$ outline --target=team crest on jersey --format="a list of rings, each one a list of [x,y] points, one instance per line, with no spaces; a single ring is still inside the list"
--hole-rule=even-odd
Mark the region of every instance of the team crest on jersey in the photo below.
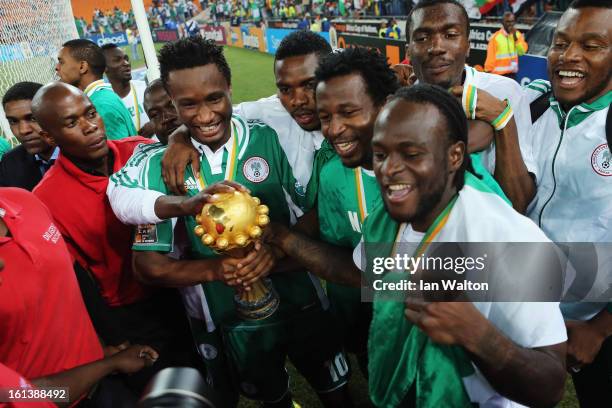
[[[247,180],[256,183],[261,183],[268,177],[269,173],[269,166],[266,160],[260,157],[255,156],[250,158],[244,163],[243,168],[243,173]]]
[[[150,244],[157,243],[157,224],[139,224],[136,229],[136,233],[134,237],[134,244]]]
[[[209,344],[204,343],[199,346],[199,348],[201,353],[205,360],[212,360],[216,358],[218,354],[217,350],[214,346]]]
[[[594,171],[598,174],[602,176],[612,176],[612,153],[608,147],[607,142],[598,146],[593,152],[591,158],[591,164]]]

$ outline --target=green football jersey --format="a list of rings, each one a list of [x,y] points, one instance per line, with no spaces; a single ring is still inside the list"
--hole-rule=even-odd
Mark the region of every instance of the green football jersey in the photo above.
[[[131,136],[136,136],[138,133],[134,126],[131,115],[123,103],[120,97],[114,92],[109,84],[105,84],[101,79],[90,84],[84,91],[89,98],[104,122],[107,138],[111,140],[116,140]]]
[[[322,169],[319,177],[318,206],[318,212],[320,235],[324,241],[340,246],[355,248],[361,239],[361,226],[367,213],[382,201],[380,190],[373,172],[360,168],[351,169],[344,166],[339,156],[334,156]]]
[[[234,114],[232,121],[232,137],[223,149],[222,171],[214,173],[205,155],[201,157],[201,173],[206,185],[227,179],[230,173],[234,175],[231,179],[245,186],[269,208],[271,220],[289,225],[291,218],[301,211],[300,206],[304,199],[302,190],[296,188],[297,183],[285,154],[273,129],[258,121],[245,121]],[[279,309],[271,318],[283,319],[310,306],[320,304],[323,293],[318,281],[304,271],[285,274],[275,274],[270,277],[280,299]],[[161,176],[161,161],[165,147],[133,157],[130,164],[137,165],[138,174],[132,169],[115,175],[113,181],[128,187],[137,186],[167,194],[168,190]],[[210,282],[203,285],[209,317],[216,326],[221,323],[239,326],[240,322],[236,317],[233,299],[235,290],[221,282]],[[175,233],[173,220],[167,220],[155,226],[138,227],[133,250],[167,252],[173,251]],[[189,259],[205,259],[221,256],[204,245],[193,232],[196,225],[194,216],[184,217],[184,223],[189,241]],[[197,180],[190,166],[185,171],[185,186],[189,197],[199,194],[201,181]],[[236,154],[236,158],[231,154],[233,150]],[[235,143],[235,149],[230,148]]]

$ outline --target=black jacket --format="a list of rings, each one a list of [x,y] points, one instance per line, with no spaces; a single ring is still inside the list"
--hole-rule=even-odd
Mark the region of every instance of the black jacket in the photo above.
[[[27,152],[23,145],[19,145],[3,155],[0,161],[0,187],[16,187],[23,188],[30,191],[37,185],[42,178],[40,167],[34,156]]]

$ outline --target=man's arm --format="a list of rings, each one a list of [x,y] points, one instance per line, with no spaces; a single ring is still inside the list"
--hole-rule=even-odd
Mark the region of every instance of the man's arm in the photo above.
[[[481,120],[468,120],[468,153],[473,153],[482,151],[488,148],[494,140],[494,132],[491,125]]]
[[[495,156],[496,160],[494,176],[511,202],[515,210],[521,213],[525,213],[527,207],[535,195],[536,191],[535,181],[529,173],[521,155],[515,121],[511,119],[507,126],[500,131],[495,132],[495,143],[496,149]]]
[[[513,207],[520,213],[524,213],[527,207],[535,195],[536,189],[535,183],[526,166],[521,153],[516,123],[513,116],[501,130],[495,130],[495,155],[496,162],[495,166],[494,177],[512,203]],[[506,108],[507,103],[496,98],[479,88],[476,111],[476,119],[491,124],[499,118]],[[461,96],[463,91],[461,86],[453,87],[451,91],[455,96]]]
[[[568,333],[568,367],[578,369],[584,365],[592,363],[595,358],[601,349],[602,344],[608,337],[612,336],[612,312],[604,309],[589,321],[566,321]]]
[[[431,303],[409,298],[406,302],[405,316],[422,330],[436,343],[462,346],[490,384],[496,391],[508,398],[528,406],[553,406],[560,401],[563,395],[565,380],[565,364],[566,342],[543,347],[527,348],[518,346],[502,333],[469,302],[443,302]]]
[[[150,251],[133,251],[132,261],[134,273],[139,280],[149,285],[178,288],[196,285],[201,283],[223,279],[224,272],[234,272],[235,269],[230,267],[229,263],[224,265],[220,258],[216,258],[201,260],[176,260],[158,252]]]
[[[524,35],[517,30],[516,29],[514,33],[515,39],[515,45],[517,50],[517,54],[520,56],[524,55],[528,50],[528,44],[525,40]]]
[[[287,255],[299,263],[305,268],[319,277],[331,282],[354,287],[361,287],[361,272],[353,265],[352,249],[333,245],[314,239],[294,230],[290,230],[284,226],[276,224],[271,235],[271,242],[278,247]]]
[[[71,403],[61,404],[57,403],[59,407],[69,406],[90,390],[95,384],[103,378],[115,372],[120,372],[126,374],[131,374],[153,364],[159,356],[155,350],[148,346],[134,345],[109,357],[87,364],[82,365],[62,372],[33,380],[32,384],[38,388],[61,387],[67,387],[70,395]]]

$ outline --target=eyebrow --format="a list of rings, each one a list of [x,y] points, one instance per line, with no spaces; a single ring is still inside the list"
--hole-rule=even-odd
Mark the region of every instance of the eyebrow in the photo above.
[[[429,26],[425,26],[423,27],[415,28],[413,32],[413,33],[420,32],[428,32],[435,31],[436,27]],[[453,28],[460,27],[463,25],[459,22],[455,22],[457,23],[452,23],[446,24],[441,27],[441,30],[447,30]]]

